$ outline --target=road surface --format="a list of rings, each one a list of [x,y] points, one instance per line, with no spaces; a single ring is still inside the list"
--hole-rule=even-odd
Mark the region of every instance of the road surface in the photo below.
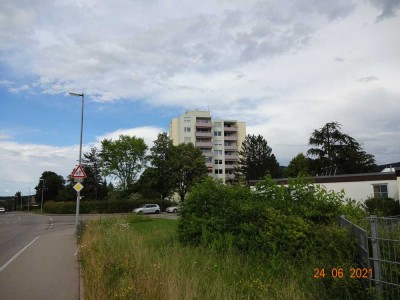
[[[79,269],[78,258],[76,254],[77,249],[74,222],[74,216],[54,216],[38,215],[27,213],[13,213],[0,214],[0,299],[4,300],[29,299],[69,299],[74,300],[79,299]]]

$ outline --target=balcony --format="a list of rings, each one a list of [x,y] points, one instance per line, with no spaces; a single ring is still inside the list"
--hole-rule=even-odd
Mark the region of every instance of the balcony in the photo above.
[[[229,155],[230,154],[225,154],[225,161],[237,161],[239,160],[239,156],[237,154],[233,154]]]
[[[206,132],[196,131],[195,136],[198,137],[208,137],[212,138],[212,133],[210,132]]]
[[[198,122],[197,120],[196,125],[196,127],[199,128],[212,128],[213,124],[210,122]]]
[[[237,132],[237,127],[233,126],[231,127],[224,127],[224,132]]]
[[[228,136],[224,136],[224,140],[229,141],[236,141],[237,140],[237,136],[235,135],[231,135],[233,136],[230,135]]]
[[[213,145],[212,142],[197,142],[196,140],[196,147],[211,148],[212,148]]]
[[[233,164],[225,164],[225,169],[228,170],[234,170],[237,165]]]
[[[225,145],[224,148],[226,150],[237,150],[237,148],[238,150],[237,145],[228,145],[230,146]]]
[[[213,163],[211,162],[207,162],[205,163],[207,168],[212,168],[213,167]]]
[[[210,152],[202,152],[202,155],[206,157],[213,157],[213,152],[209,151]]]

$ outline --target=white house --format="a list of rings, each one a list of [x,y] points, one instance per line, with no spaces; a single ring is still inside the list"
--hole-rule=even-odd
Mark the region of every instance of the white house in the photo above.
[[[363,202],[367,199],[373,197],[389,197],[400,201],[400,168],[391,172],[355,174],[328,176],[322,176],[314,177],[313,179],[315,183],[325,187],[329,191],[339,192],[343,189],[345,193],[345,197],[353,199],[360,202]],[[287,184],[287,178],[277,179],[276,182],[280,184]],[[253,181],[249,184],[255,185],[256,181]]]

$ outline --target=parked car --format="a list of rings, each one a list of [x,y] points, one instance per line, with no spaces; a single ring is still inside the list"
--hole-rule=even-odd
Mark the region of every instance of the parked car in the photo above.
[[[166,208],[166,212],[171,213],[175,213],[179,212],[179,207],[177,206],[171,206]]]
[[[0,213],[5,213],[5,208],[4,207],[0,207]]]
[[[156,214],[160,213],[160,209],[159,205],[155,204],[145,204],[140,207],[133,210],[133,213],[140,214],[147,214],[156,213]]]

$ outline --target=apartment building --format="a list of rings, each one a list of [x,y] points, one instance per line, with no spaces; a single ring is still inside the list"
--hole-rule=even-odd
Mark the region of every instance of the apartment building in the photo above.
[[[169,129],[169,135],[175,145],[182,143],[192,143],[202,151],[207,169],[209,175],[215,178],[222,179],[223,182],[234,180],[234,167],[238,164],[239,158],[238,153],[245,138],[246,134],[246,123],[233,120],[221,120],[213,119],[209,111],[202,111],[196,110],[194,111],[189,111],[172,120]]]

